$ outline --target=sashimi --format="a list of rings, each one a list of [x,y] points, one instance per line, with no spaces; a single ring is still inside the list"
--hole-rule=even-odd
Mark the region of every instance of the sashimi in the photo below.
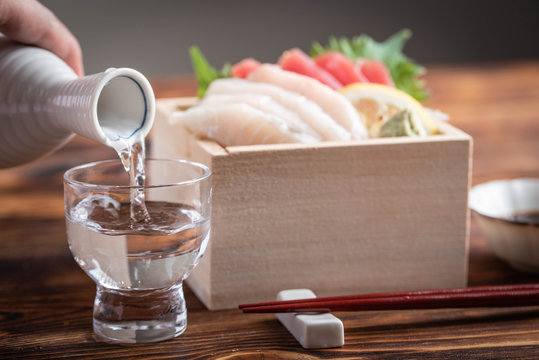
[[[356,61],[356,65],[357,71],[363,75],[370,83],[376,83],[390,86],[394,87],[395,86],[391,76],[386,66],[381,62],[371,59],[360,59]]]
[[[248,76],[248,80],[273,84],[289,91],[299,93],[317,104],[330,116],[339,124],[350,132],[352,139],[366,139],[368,136],[367,130],[358,113],[348,100],[344,96],[328,87],[309,77],[283,70],[277,66],[269,64],[263,64]]]
[[[240,78],[245,78],[253,71],[258,68],[261,64],[261,63],[253,58],[246,58],[236,64],[232,66],[230,72],[233,77]]]
[[[344,85],[361,82],[368,82],[367,78],[363,74],[359,72],[357,66],[345,55],[336,51],[330,51],[313,58],[316,64],[330,73]]]
[[[284,70],[297,73],[316,79],[322,83],[336,90],[342,88],[343,84],[327,71],[318,66],[310,57],[301,50],[296,48],[283,52],[278,61],[278,65]]]
[[[172,119],[181,123],[195,135],[212,139],[224,146],[231,146],[298,142],[305,143],[312,143],[318,141],[309,135],[291,132],[285,122],[273,115],[269,115],[246,104],[230,104],[219,106],[195,106],[186,111],[177,112],[173,114]]]
[[[319,141],[321,140],[321,136],[308,125],[294,112],[286,108],[267,95],[254,93],[233,93],[231,94],[207,94],[200,104],[201,106],[208,105],[213,106],[217,105],[238,104],[246,104],[267,114],[276,116],[286,122],[291,132],[308,134]]]
[[[210,97],[217,94],[259,94],[268,96],[285,108],[297,114],[301,120],[313,129],[321,136],[323,140],[334,141],[351,139],[351,135],[348,131],[338,124],[327,114],[322,109],[319,105],[299,94],[271,84],[240,79],[219,79],[212,82],[207,91],[206,96]],[[317,81],[313,81],[319,85]]]

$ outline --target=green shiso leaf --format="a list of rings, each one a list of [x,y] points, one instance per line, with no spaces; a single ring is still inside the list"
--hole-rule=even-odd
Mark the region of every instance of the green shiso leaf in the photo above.
[[[193,68],[197,79],[198,85],[198,97],[202,98],[204,95],[211,82],[219,78],[223,78],[230,77],[230,69],[231,65],[227,62],[220,71],[211,66],[202,53],[198,47],[193,45],[189,48],[189,52]]]
[[[397,88],[409,94],[413,97],[420,101],[426,100],[428,96],[428,92],[424,89],[424,82],[418,76],[425,74],[425,68],[416,63],[405,55],[402,51],[406,42],[411,38],[412,32],[408,29],[403,29],[382,42],[378,42],[367,35],[360,35],[352,38],[340,37],[342,38],[330,37],[328,41],[328,45],[324,46],[317,42],[313,43],[309,54],[313,57],[320,55],[328,51],[339,51],[354,61],[360,58],[368,58],[377,60],[383,62],[387,67]]]

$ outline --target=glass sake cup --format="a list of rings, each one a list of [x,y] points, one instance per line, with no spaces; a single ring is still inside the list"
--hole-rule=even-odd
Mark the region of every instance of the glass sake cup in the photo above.
[[[102,161],[79,166],[67,171],[64,176],[64,193],[67,236],[71,252],[79,265],[97,284],[93,315],[93,328],[95,333],[105,339],[128,343],[142,343],[160,341],[180,335],[187,327],[187,312],[183,294],[182,283],[197,264],[205,251],[209,238],[211,214],[211,190],[210,171],[206,166],[188,161],[147,159],[145,163],[146,180],[144,186],[129,186],[129,178],[120,161]],[[133,221],[131,212],[141,210],[145,212],[142,220]]]

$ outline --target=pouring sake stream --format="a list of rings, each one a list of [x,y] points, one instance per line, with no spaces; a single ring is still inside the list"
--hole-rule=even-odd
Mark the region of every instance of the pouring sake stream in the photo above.
[[[150,83],[141,73],[129,68],[111,68],[103,72],[79,78],[65,62],[49,51],[36,47],[21,45],[0,37],[0,169],[20,165],[43,156],[54,151],[70,140],[75,133],[112,147],[123,139],[129,139],[135,135],[145,137],[152,127],[155,113],[155,98]]]

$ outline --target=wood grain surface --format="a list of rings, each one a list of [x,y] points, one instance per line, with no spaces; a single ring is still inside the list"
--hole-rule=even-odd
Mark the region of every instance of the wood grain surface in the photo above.
[[[437,359],[478,358],[539,359],[539,307],[500,309],[452,309],[349,313],[337,313],[345,325],[345,345],[340,349],[304,350],[271,314],[247,315],[236,310],[208,312],[190,290],[186,289],[189,325],[185,333],[178,338],[157,344],[123,345],[102,342],[92,334],[92,307],[96,287],[73,260],[67,245],[63,213],[62,173],[69,168],[84,162],[114,157],[112,150],[78,137],[68,145],[51,156],[17,168],[0,171],[0,359],[30,358],[113,359],[363,359],[371,358],[390,359]],[[426,79],[433,92],[428,106],[439,108],[450,114],[452,123],[474,137],[473,185],[492,179],[539,176],[539,61],[499,64],[431,67]],[[539,282],[539,277],[518,273],[494,255],[472,219],[470,248],[469,285],[479,285]],[[158,97],[175,97],[194,95],[196,85],[191,77],[151,78]]]

